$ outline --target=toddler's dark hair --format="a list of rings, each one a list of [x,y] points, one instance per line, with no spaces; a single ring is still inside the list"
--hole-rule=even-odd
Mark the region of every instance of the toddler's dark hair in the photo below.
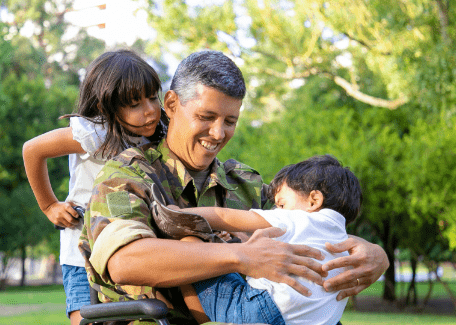
[[[329,155],[323,155],[321,156],[315,156],[296,164],[289,165],[283,168],[276,174],[269,187],[268,197],[272,202],[279,189],[285,184],[290,188],[305,195],[309,195],[312,190],[318,190],[322,193],[324,198],[322,208],[327,208],[332,209],[342,214],[345,218],[347,224],[353,221],[359,214],[363,198],[361,187],[357,178],[347,167],[343,167],[338,160]]]

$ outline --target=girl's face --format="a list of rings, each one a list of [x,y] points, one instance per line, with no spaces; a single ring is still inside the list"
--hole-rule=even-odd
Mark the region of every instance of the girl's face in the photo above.
[[[146,98],[144,95],[140,100],[135,102],[130,106],[120,108],[119,113],[121,120],[121,122],[125,129],[138,136],[151,137],[154,133],[160,119],[161,113],[160,103],[157,94],[153,94],[150,98]]]

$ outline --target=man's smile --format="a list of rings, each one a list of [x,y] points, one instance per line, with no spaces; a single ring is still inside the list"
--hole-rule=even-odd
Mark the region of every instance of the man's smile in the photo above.
[[[204,140],[200,140],[200,144],[205,148],[208,150],[213,151],[215,151],[218,146],[217,142],[216,144],[214,144],[212,143]]]

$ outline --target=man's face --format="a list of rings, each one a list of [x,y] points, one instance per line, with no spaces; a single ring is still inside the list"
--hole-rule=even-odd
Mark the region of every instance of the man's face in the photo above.
[[[187,169],[198,171],[207,169],[220,151],[233,136],[239,116],[242,100],[228,96],[217,90],[201,85],[197,85],[197,91],[198,95],[196,99],[188,101],[185,106],[181,105],[176,93],[172,91],[167,92],[165,96],[165,109],[170,120],[167,138],[167,142],[172,152],[178,156]]]

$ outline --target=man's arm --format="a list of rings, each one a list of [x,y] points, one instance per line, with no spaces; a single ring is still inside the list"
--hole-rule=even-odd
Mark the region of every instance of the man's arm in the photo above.
[[[216,207],[199,207],[195,208],[191,208],[179,209],[182,211],[200,215],[206,219],[213,230],[224,230],[234,232],[253,232],[258,229],[263,229],[273,226],[258,214],[252,211],[237,210],[233,209]],[[170,208],[176,208],[174,206]]]
[[[271,238],[283,235],[282,229],[270,227],[255,232],[247,243],[237,244],[191,243],[154,238],[137,240],[121,248],[110,257],[107,265],[112,281],[118,284],[143,285],[161,287],[168,287],[179,286],[233,272],[237,272],[256,278],[264,277],[273,281],[287,284],[304,295],[310,295],[309,290],[296,281],[292,275],[301,276],[322,285],[321,274],[321,264],[312,259],[322,259],[321,253],[317,250],[304,245],[292,245],[272,240]]]
[[[308,290],[293,279],[292,275],[302,276],[317,283],[322,283],[321,275],[326,275],[321,269],[321,264],[313,259],[324,259],[318,250],[302,245],[293,245],[278,243],[270,238],[282,235],[283,231],[277,228],[270,228],[258,231],[244,244],[183,243],[174,240],[158,239],[152,229],[150,218],[152,200],[150,186],[134,168],[121,162],[110,161],[105,166],[97,179],[86,218],[87,235],[91,248],[90,264],[106,283],[123,283],[131,285],[141,285],[165,287],[181,285],[236,271],[253,277],[265,277],[271,280],[288,284],[305,295]]]

